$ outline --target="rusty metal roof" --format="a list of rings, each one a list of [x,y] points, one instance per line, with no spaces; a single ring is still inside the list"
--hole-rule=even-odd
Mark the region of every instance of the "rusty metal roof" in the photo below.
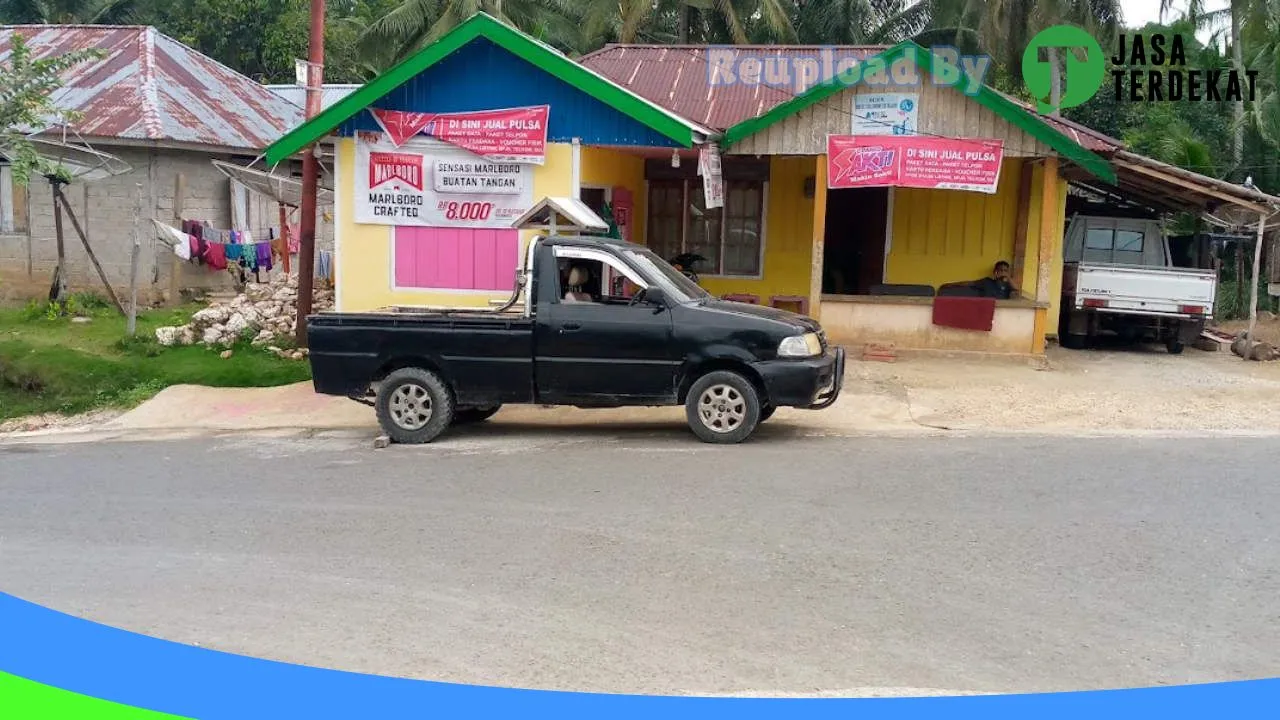
[[[52,56],[78,49],[97,48],[103,57],[78,64],[63,74],[63,86],[51,96],[59,107],[80,112],[84,117],[73,127],[82,136],[194,144],[257,150],[270,144],[303,119],[302,109],[271,92],[267,88],[148,26],[29,25],[0,27],[0,61],[9,58],[12,34],[21,33],[36,57]]]
[[[745,53],[757,58],[783,58],[793,65],[796,59],[818,57],[823,54],[861,59],[886,51],[890,46],[802,46],[790,45],[768,46],[716,46],[613,44],[579,58],[581,63],[634,92],[689,119],[720,131],[765,113],[803,91],[804,87],[774,87],[763,83],[713,84],[709,81],[714,71],[707,50],[735,53],[734,57],[724,59],[731,66]],[[1040,115],[1043,120],[1084,148],[1094,152],[1108,153],[1123,148],[1123,143],[1084,126],[1064,119]],[[1030,105],[1015,98],[1009,98],[1034,112]]]
[[[793,97],[801,90],[791,87],[775,87],[761,83],[712,84],[709,79],[713,69],[708,59],[708,49],[733,54],[726,62],[735,63],[738,56],[747,54],[758,59],[812,57],[834,48],[814,46],[725,46],[653,45],[613,44],[583,56],[579,62],[625,88],[690,120],[718,131],[722,131],[745,120],[758,116]],[[877,47],[842,46],[833,50],[858,58],[875,54],[885,48]]]

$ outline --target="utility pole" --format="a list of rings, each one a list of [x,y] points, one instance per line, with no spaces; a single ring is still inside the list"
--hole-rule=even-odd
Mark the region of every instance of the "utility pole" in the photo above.
[[[315,246],[319,165],[316,153],[320,150],[317,144],[304,149],[300,228],[299,273],[296,326],[296,342],[301,347],[307,347],[307,316],[311,313],[315,262]],[[322,103],[324,48],[324,0],[310,0],[310,30],[307,81],[306,116],[309,120],[320,112]]]

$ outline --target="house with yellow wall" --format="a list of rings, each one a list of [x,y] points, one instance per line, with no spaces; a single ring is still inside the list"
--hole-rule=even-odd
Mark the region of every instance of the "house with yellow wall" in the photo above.
[[[316,142],[333,143],[335,155],[335,265],[337,310],[349,312],[391,307],[485,307],[507,300],[531,233],[503,223],[544,197],[576,197],[615,222],[617,234],[667,257],[695,253],[701,285],[717,296],[802,311],[819,319],[833,342],[893,342],[900,347],[1038,354],[1057,331],[1068,182],[1143,195],[1154,205],[1211,207],[1218,191],[1123,150],[1119,142],[1060,119],[1039,115],[910,42],[889,48],[713,47],[610,45],[575,61],[487,15],[479,14],[335,104],[267,148],[268,163],[278,163]],[[938,139],[1000,148],[982,186],[890,181],[840,188],[831,174],[830,138],[875,139],[880,136]],[[436,124],[399,139],[386,117],[440,123],[494,113],[534,112],[543,109],[545,143],[535,156],[511,164],[483,153],[471,155]],[[995,300],[987,328],[959,329],[937,319],[946,291],[987,276],[1000,260],[1011,264],[1014,293]],[[507,175],[502,195],[451,194],[438,178],[471,165]],[[369,214],[373,183],[391,182],[391,199],[412,194],[424,216],[402,220]],[[785,70],[820,65],[837,71],[806,75],[801,86],[787,85]],[[427,169],[396,171],[396,161],[414,157]],[[418,171],[431,176],[422,188],[410,182]],[[443,209],[454,204],[463,209],[455,218]],[[479,221],[468,208],[485,206]],[[754,66],[756,83],[743,76]]]

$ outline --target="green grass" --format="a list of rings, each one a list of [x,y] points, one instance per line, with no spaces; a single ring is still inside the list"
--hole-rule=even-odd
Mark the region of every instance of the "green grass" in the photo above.
[[[184,324],[199,305],[139,313],[136,338],[125,340],[125,318],[87,297],[80,298],[74,306],[92,322],[75,324],[69,317],[51,317],[38,307],[0,309],[0,420],[46,412],[76,413],[106,407],[133,407],[169,385],[192,384],[225,387],[262,387],[302,381],[310,377],[309,363],[282,359],[244,342],[235,346],[232,358],[220,359],[219,351],[200,346],[166,348],[155,342],[155,327]]]

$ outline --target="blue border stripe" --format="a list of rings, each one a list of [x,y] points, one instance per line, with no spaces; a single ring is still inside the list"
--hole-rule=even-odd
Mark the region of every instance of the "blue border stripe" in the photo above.
[[[297,717],[342,718],[458,716],[537,716],[611,718],[660,717],[664,720],[713,716],[812,718],[914,718],[938,716],[996,718],[1079,718],[1157,716],[1164,718],[1272,716],[1280,702],[1280,679],[1141,689],[1042,694],[928,698],[822,699],[767,699],[640,696],[527,690],[453,684],[374,676],[270,661],[193,647],[149,637],[83,620],[0,593],[0,670],[55,687],[132,706],[206,720]]]

